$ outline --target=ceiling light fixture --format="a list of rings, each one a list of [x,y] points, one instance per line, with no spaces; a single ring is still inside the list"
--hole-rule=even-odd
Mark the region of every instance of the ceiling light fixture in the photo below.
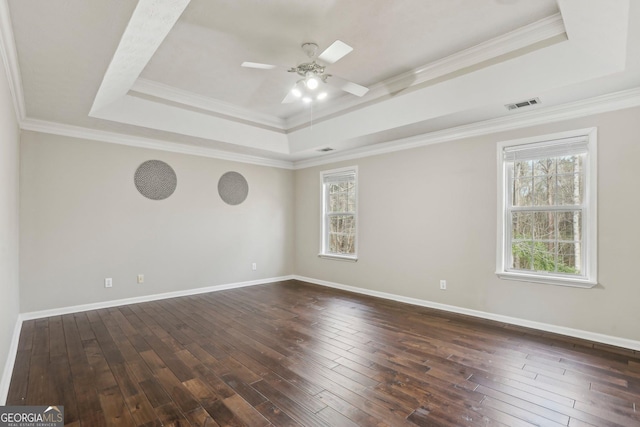
[[[319,84],[318,79],[310,72],[308,72],[305,81],[306,86],[311,90],[314,90],[318,88]]]
[[[325,66],[320,65],[313,59],[316,55],[317,47],[316,43],[306,43],[301,46],[311,61],[306,63],[301,64],[288,70],[290,72],[296,73],[304,78],[300,79],[291,91],[292,95],[297,98],[302,98],[303,103],[310,103],[314,100],[321,100],[327,98],[327,92],[322,92],[317,95],[309,93],[319,88],[321,81],[325,83],[330,74],[325,74]]]
[[[300,76],[294,88],[290,89],[285,97],[282,101],[283,104],[291,103],[306,96],[313,100],[325,99],[326,95],[317,96],[311,92],[319,89],[322,83],[328,84],[338,89],[360,97],[367,93],[368,88],[331,75],[325,71],[327,66],[336,62],[353,50],[350,46],[339,40],[337,40],[318,56],[316,55],[318,48],[317,44],[309,42],[301,44],[302,49],[309,59],[308,61],[289,68],[267,64],[251,62],[242,62],[242,67],[261,69],[268,69],[277,68],[284,69],[290,73],[294,73]],[[320,65],[316,60],[316,58],[321,61]]]

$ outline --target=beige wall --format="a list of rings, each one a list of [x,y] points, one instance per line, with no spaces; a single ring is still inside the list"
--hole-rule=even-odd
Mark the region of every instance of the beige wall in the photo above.
[[[12,99],[4,66],[0,63],[0,370],[4,369],[7,359],[11,341],[19,310],[19,273],[18,250],[19,238],[18,234],[19,226],[19,130],[13,106]],[[8,377],[3,376],[1,386],[6,388]],[[5,390],[0,390],[1,397]]]
[[[640,287],[635,272],[640,254],[638,243],[640,236],[636,224],[640,207],[640,119],[640,109],[636,108],[564,122],[440,144],[296,171],[295,207],[296,211],[296,274],[317,279],[508,316],[636,340],[640,340]],[[497,184],[496,143],[500,141],[598,126],[599,268],[599,286],[591,290],[502,280],[494,274],[496,262]],[[353,263],[318,258],[319,242],[319,171],[350,165],[359,166],[359,262]],[[448,291],[439,290],[439,279],[447,279]]]
[[[640,310],[636,309],[640,294],[633,272],[638,254],[637,233],[633,225],[640,208],[637,186],[640,180],[639,108],[635,108],[569,121],[435,145],[295,171],[290,171],[30,132],[23,132],[21,159],[21,312],[27,312],[292,274],[461,307],[636,340],[640,340]],[[502,280],[495,277],[496,219],[496,143],[500,141],[594,126],[598,126],[599,230],[599,287],[583,289]],[[358,263],[319,259],[319,171],[350,165],[359,165],[360,234]],[[148,159],[164,160],[174,167],[178,177],[177,193],[165,201],[150,201],[139,194],[133,184],[133,174],[139,164]],[[249,197],[244,204],[234,207],[224,204],[216,194],[217,178],[230,169],[244,174],[250,185]],[[114,278],[114,287],[106,290],[103,285],[104,277]],[[438,280],[447,279],[449,290],[439,291]],[[146,283],[140,285],[135,282],[137,273],[145,274]],[[258,272],[251,271],[251,262],[258,262]]]
[[[23,132],[21,150],[21,226],[20,230],[21,284],[21,312],[26,312],[275,277],[291,274],[293,270],[293,171],[279,169],[31,132]],[[178,182],[175,194],[161,202],[144,198],[135,188],[133,179],[136,168],[150,158],[165,161],[176,171]],[[249,185],[249,196],[243,204],[232,206],[225,204],[216,193],[219,176],[228,171],[236,171],[245,176]],[[113,289],[104,289],[105,277],[113,277]],[[145,274],[145,284],[136,284],[136,274]],[[251,271],[251,262],[257,262],[257,271]]]

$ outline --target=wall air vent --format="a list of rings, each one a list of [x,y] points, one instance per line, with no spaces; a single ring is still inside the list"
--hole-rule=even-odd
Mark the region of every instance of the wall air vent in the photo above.
[[[333,151],[334,149],[330,147],[327,147],[319,149],[316,151],[321,152],[326,152]]]
[[[537,105],[541,103],[539,99],[540,98],[532,98],[530,99],[515,103],[507,104],[504,106],[509,110],[514,110],[534,105]]]

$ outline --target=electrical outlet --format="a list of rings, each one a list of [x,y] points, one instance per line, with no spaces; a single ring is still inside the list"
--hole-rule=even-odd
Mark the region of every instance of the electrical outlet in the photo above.
[[[112,278],[105,278],[104,284],[105,288],[111,288],[113,286],[113,282]]]
[[[142,274],[138,274],[137,277],[137,283],[140,284],[144,283],[144,275]]]
[[[446,290],[447,288],[446,280],[440,280],[440,289],[442,290]]]
[[[255,263],[252,263],[252,270],[255,271],[257,270],[257,263],[253,262]]]

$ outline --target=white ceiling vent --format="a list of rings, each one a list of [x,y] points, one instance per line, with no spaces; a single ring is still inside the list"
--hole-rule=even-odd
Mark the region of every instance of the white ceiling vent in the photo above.
[[[316,151],[321,152],[326,152],[333,151],[334,149],[330,147],[327,147],[319,149]]]
[[[541,103],[539,99],[540,98],[532,98],[527,100],[526,100],[515,103],[507,104],[504,106],[509,110],[513,110],[522,108],[534,105],[537,105]]]

